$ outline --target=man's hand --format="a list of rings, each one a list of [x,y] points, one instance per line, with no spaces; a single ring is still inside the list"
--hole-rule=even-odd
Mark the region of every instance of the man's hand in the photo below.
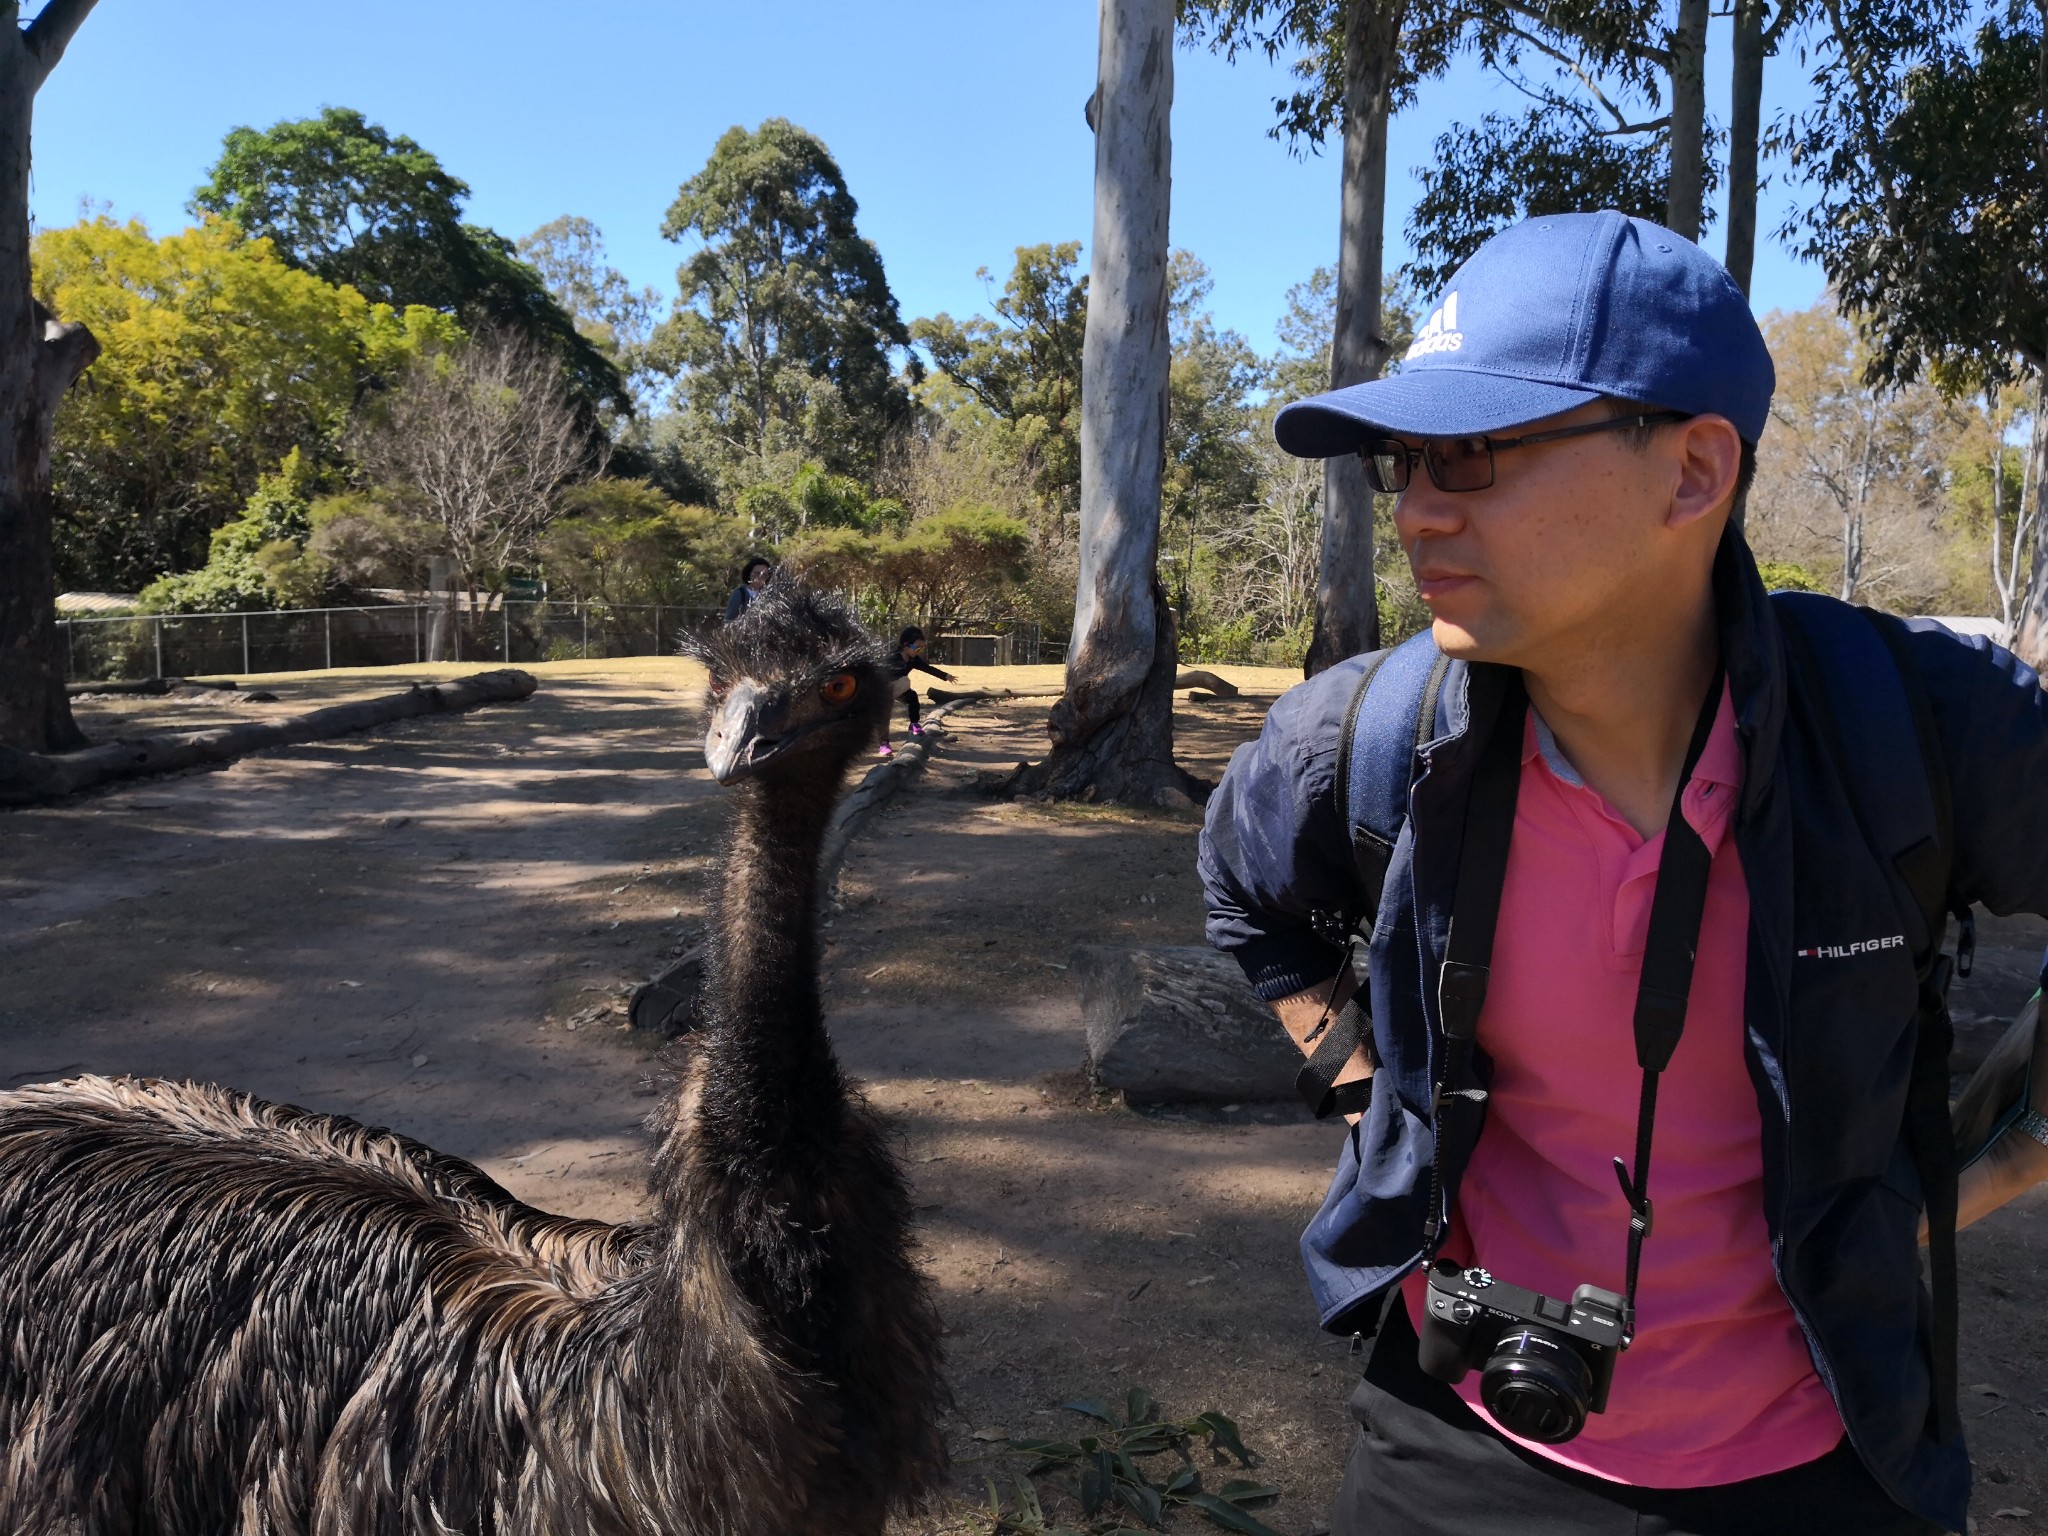
[[[1327,1017],[1332,1019],[1357,989],[1357,980],[1348,965],[1329,981],[1277,1001],[1272,1005],[1283,1027],[1305,1056],[1312,1055],[1320,1038],[1314,1041],[1308,1038]],[[1338,1073],[1336,1084],[1370,1078],[1376,1065],[1370,1054],[1370,1041],[1368,1037]],[[1358,1124],[1359,1114],[1345,1115],[1347,1123]]]
[[[2048,1147],[2014,1126],[1994,1141],[1983,1157],[1961,1175],[1957,1227],[1965,1227],[2048,1179]],[[2048,1007],[2042,1009],[2036,1023],[2031,1066],[2031,1103],[2034,1109],[2048,1114]]]

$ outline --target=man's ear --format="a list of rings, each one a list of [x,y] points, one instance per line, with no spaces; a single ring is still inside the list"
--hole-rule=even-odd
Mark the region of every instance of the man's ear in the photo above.
[[[1672,425],[1670,430],[1678,475],[1666,524],[1675,531],[1725,510],[1733,498],[1739,473],[1741,442],[1737,429],[1726,417],[1707,413]]]

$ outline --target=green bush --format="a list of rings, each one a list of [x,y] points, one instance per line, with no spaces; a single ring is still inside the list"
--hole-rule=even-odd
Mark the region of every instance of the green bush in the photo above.
[[[295,447],[274,472],[264,475],[239,515],[210,534],[208,563],[196,571],[166,575],[147,585],[138,599],[145,612],[188,613],[259,610],[315,606],[323,600],[330,584],[319,563],[306,560],[305,545],[311,531],[311,501],[319,478],[310,464]]]

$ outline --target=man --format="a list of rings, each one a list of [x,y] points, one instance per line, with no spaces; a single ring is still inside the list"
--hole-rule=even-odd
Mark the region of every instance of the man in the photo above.
[[[1211,930],[1307,1052],[1357,985],[1333,915],[1356,916],[1361,875],[1337,765],[1353,742],[1397,742],[1406,797],[1368,947],[1370,1034],[1337,1078],[1372,1081],[1329,1198],[1302,1244],[1327,1327],[1376,1335],[1353,1409],[1361,1427],[1333,1522],[1337,1532],[1881,1533],[1963,1529],[1970,1475],[1960,1433],[1945,1432],[1916,1238],[1922,1190],[1904,1118],[1921,991],[1896,904],[1828,754],[1833,737],[1740,535],[1740,511],[1775,377],[1752,313],[1724,271],[1689,241],[1645,221],[1603,213],[1539,218],[1494,238],[1455,275],[1397,375],[1290,405],[1275,426],[1281,447],[1304,457],[1360,452],[1376,488],[1400,494],[1393,519],[1447,665],[1432,707],[1361,686],[1366,658],[1335,667],[1283,697],[1212,797],[1201,851]],[[1896,647],[1926,694],[1955,809],[1944,875],[1957,901],[2048,913],[2048,696],[2010,655],[1927,626],[1897,626]],[[1576,1430],[1504,1433],[1526,1375],[1422,1367],[1416,1341],[1441,1275],[1566,1301],[1583,1285],[1634,1304],[1606,1403]],[[2048,1177],[2048,1123],[2032,1118],[1962,1176],[1964,1223]],[[1676,1047],[1654,1077],[1636,1026],[1657,1011],[1645,950],[1678,967]],[[1825,701],[1835,724],[1872,704],[1853,690]],[[1504,873],[1466,874],[1504,841]]]

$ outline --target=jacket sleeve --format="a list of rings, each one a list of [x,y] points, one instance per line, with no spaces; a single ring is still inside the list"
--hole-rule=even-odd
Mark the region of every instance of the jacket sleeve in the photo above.
[[[1980,637],[1962,639],[1928,620],[1909,623],[1908,641],[1927,692],[1946,757],[1953,803],[1955,846],[1951,875],[1953,892],[2000,915],[2022,911],[2048,916],[2048,697],[2037,674],[2008,651]]]
[[[920,670],[949,682],[954,680],[953,675],[920,658],[910,663],[910,667],[916,670]]]
[[[1363,659],[1355,657],[1292,689],[1274,704],[1258,738],[1239,747],[1208,805],[1198,856],[1208,911],[1206,930],[1210,945],[1236,958],[1257,994],[1270,1002],[1319,984],[1337,973],[1345,951],[1312,927],[1316,912],[1335,914],[1357,904],[1359,887],[1337,798],[1335,767],[1346,712],[1362,672]]]

